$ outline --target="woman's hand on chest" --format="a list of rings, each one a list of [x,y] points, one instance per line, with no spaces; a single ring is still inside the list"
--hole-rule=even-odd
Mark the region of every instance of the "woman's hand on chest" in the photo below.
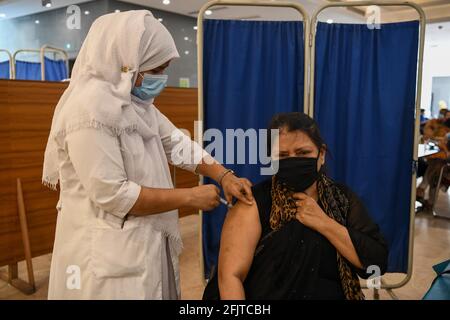
[[[325,213],[319,205],[313,198],[309,196],[304,193],[295,193],[293,196],[297,208],[296,217],[302,224],[310,228],[315,230],[320,233],[323,233],[323,231],[330,223],[332,219]]]

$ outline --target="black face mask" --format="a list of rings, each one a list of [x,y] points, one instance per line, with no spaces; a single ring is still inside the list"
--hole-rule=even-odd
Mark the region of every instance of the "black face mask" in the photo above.
[[[308,188],[317,180],[319,176],[319,172],[317,170],[317,164],[319,156],[317,158],[297,157],[291,157],[279,160],[278,163],[278,172],[276,175],[277,180],[281,183],[286,185],[290,189],[295,192],[303,192]]]

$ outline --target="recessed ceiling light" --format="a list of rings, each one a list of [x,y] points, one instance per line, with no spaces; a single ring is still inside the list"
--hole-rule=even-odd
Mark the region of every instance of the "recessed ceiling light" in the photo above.
[[[196,26],[194,26],[193,29],[196,30],[199,28]]]
[[[212,13],[212,11],[210,10],[206,10],[205,13],[207,15],[211,15]]]
[[[327,22],[328,24],[332,24],[334,22],[333,19],[328,19]]]
[[[42,6],[44,6],[48,8],[49,8],[53,5],[52,4],[51,0],[42,0]]]
[[[71,44],[69,43],[67,43],[66,46],[67,49],[70,49],[71,48]]]
[[[187,41],[190,39],[188,37],[184,37],[184,40]]]
[[[159,22],[163,22],[163,18],[158,18],[158,20]]]
[[[115,13],[117,13],[121,12],[118,8],[117,10],[116,8]]]
[[[2,13],[0,13],[0,18],[5,18],[6,16],[6,14]]]
[[[41,22],[39,20],[35,20],[35,24],[39,24]]]
[[[184,53],[186,54],[184,55],[189,55],[189,51],[186,50]]]
[[[86,15],[89,15],[90,13],[91,12],[87,10],[83,13]]]
[[[163,4],[165,5],[169,5],[171,3],[170,0],[163,0]]]

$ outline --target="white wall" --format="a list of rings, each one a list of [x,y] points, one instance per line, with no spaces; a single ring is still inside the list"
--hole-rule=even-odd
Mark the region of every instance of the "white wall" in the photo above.
[[[421,107],[427,110],[426,115],[430,116],[430,112],[432,92],[432,77],[439,77],[450,76],[450,22],[437,24],[427,25],[427,32],[425,40],[425,46],[422,89]],[[442,29],[438,29],[439,25],[444,27]]]

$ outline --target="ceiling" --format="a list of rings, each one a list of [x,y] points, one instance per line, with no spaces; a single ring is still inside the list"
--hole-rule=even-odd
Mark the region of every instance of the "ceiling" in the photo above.
[[[298,19],[298,13],[291,9],[278,9],[255,7],[229,7],[220,5],[212,8],[214,13],[209,17],[221,18],[248,19],[266,19],[289,20]],[[6,18],[12,18],[31,14],[57,8],[65,7],[69,5],[92,1],[93,0],[52,0],[53,5],[51,9],[43,7],[40,0],[0,0],[0,13],[6,14]],[[170,5],[164,5],[162,0],[122,0],[122,1],[151,7],[193,17],[197,16],[198,11],[208,0],[170,0]],[[424,9],[427,15],[429,22],[446,21],[450,21],[450,0],[410,0],[421,5]],[[320,17],[325,20],[330,19],[339,22],[363,22],[364,18],[365,8],[359,7],[352,9],[327,9]],[[417,15],[414,10],[403,7],[383,7],[382,12],[382,21],[394,21],[414,19]],[[322,5],[331,2],[346,2],[355,0],[290,0],[302,4],[310,14]]]
[[[36,13],[68,6],[74,4],[91,1],[92,0],[52,0],[52,7],[50,8],[43,7],[41,0],[0,0],[0,14],[5,14],[7,18],[12,18],[29,15]]]
[[[296,19],[299,18],[295,11],[283,9],[273,9],[233,7],[229,7],[218,5],[218,10],[214,11],[211,17],[215,16],[219,18],[234,18],[265,19],[281,19],[285,20]],[[169,5],[164,5],[162,0],[122,0],[122,1],[144,5],[185,15],[196,17],[199,9],[209,1],[203,0],[171,0]],[[450,21],[450,0],[409,0],[422,6],[426,12],[429,22],[446,21]],[[320,17],[325,20],[330,19],[348,22],[365,21],[365,7],[359,7],[352,9],[327,9]],[[401,7],[383,7],[381,12],[383,21],[390,21],[409,20],[417,18],[417,13],[412,9],[403,6]],[[332,2],[350,2],[355,0],[291,0],[304,6],[310,14],[323,5]]]

